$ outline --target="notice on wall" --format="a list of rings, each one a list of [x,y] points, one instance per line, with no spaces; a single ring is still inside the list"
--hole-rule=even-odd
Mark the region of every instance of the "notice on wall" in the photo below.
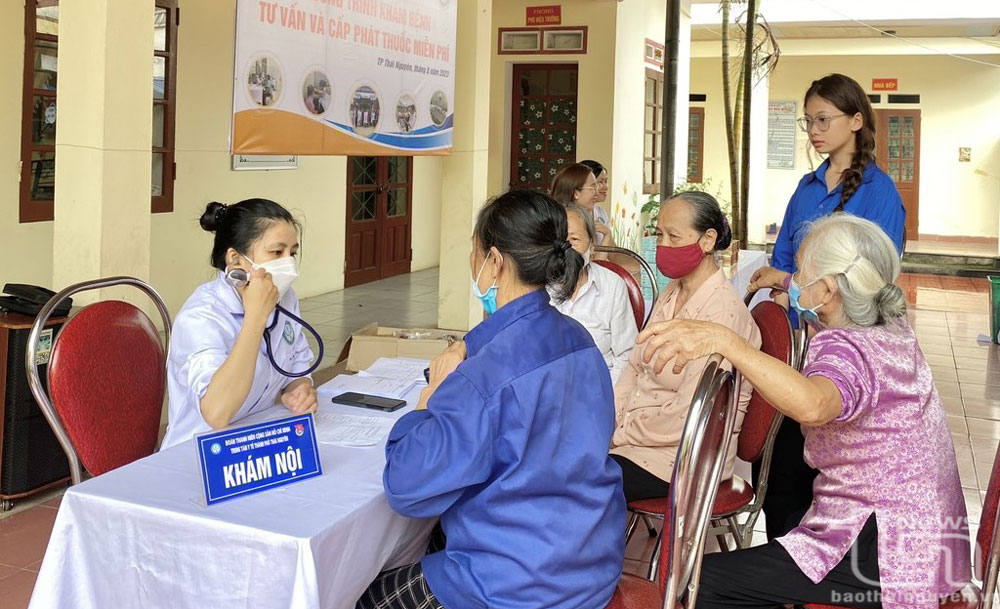
[[[250,155],[437,155],[451,153],[454,103],[454,80],[457,0],[237,0],[237,29],[233,94],[232,153]]]
[[[796,114],[797,106],[796,101],[770,101],[768,111],[768,142],[767,167],[779,169],[794,169],[795,163]]]

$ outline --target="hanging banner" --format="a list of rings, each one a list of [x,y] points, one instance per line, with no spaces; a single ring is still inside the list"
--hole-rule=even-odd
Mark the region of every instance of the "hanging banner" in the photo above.
[[[449,155],[452,145],[457,0],[237,0],[237,26],[231,142],[233,154],[307,155]]]

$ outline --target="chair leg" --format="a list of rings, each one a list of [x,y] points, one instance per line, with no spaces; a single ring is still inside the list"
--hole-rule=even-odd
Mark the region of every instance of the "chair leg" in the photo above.
[[[631,539],[637,525],[639,517],[635,512],[629,512],[629,519],[627,525],[625,534],[626,536],[626,547]]]
[[[737,549],[743,549],[749,546],[749,541],[745,535],[749,532],[752,536],[752,529],[744,530],[740,525],[735,515],[727,518],[728,527],[731,532],[736,544]]]
[[[661,558],[661,542],[659,535],[655,535],[655,545],[652,554],[650,558],[648,574],[647,575],[647,579],[651,581],[656,581],[659,569],[658,568],[659,562]]]
[[[657,534],[655,527],[651,520],[649,516],[645,514],[641,515],[646,526],[649,537],[655,537]]]

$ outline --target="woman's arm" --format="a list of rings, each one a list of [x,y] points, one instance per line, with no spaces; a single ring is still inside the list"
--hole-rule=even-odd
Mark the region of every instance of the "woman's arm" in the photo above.
[[[201,413],[205,421],[214,429],[221,429],[228,426],[247,398],[254,379],[255,365],[268,315],[277,303],[278,293],[269,275],[262,270],[256,270],[243,293],[244,318],[242,327],[230,352],[225,361],[214,374],[200,402]]]
[[[610,371],[613,386],[628,364],[630,354],[635,345],[635,340],[638,332],[633,311],[624,282],[615,276],[614,288],[611,295],[611,317],[609,323],[612,363]]]
[[[651,325],[639,334],[638,343],[645,344],[643,358],[648,362],[656,357],[655,370],[660,371],[672,360],[678,373],[691,360],[718,353],[731,362],[763,397],[780,412],[807,426],[820,426],[840,416],[843,410],[842,396],[834,382],[822,376],[805,377],[786,364],[756,349],[741,337],[724,326],[715,323],[689,320],[675,320]]]

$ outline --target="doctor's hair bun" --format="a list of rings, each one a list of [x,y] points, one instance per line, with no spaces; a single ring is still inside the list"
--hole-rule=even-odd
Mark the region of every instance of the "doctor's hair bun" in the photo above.
[[[213,201],[208,204],[200,219],[200,225],[203,230],[210,232],[216,232],[227,210],[228,206],[218,202]]]

